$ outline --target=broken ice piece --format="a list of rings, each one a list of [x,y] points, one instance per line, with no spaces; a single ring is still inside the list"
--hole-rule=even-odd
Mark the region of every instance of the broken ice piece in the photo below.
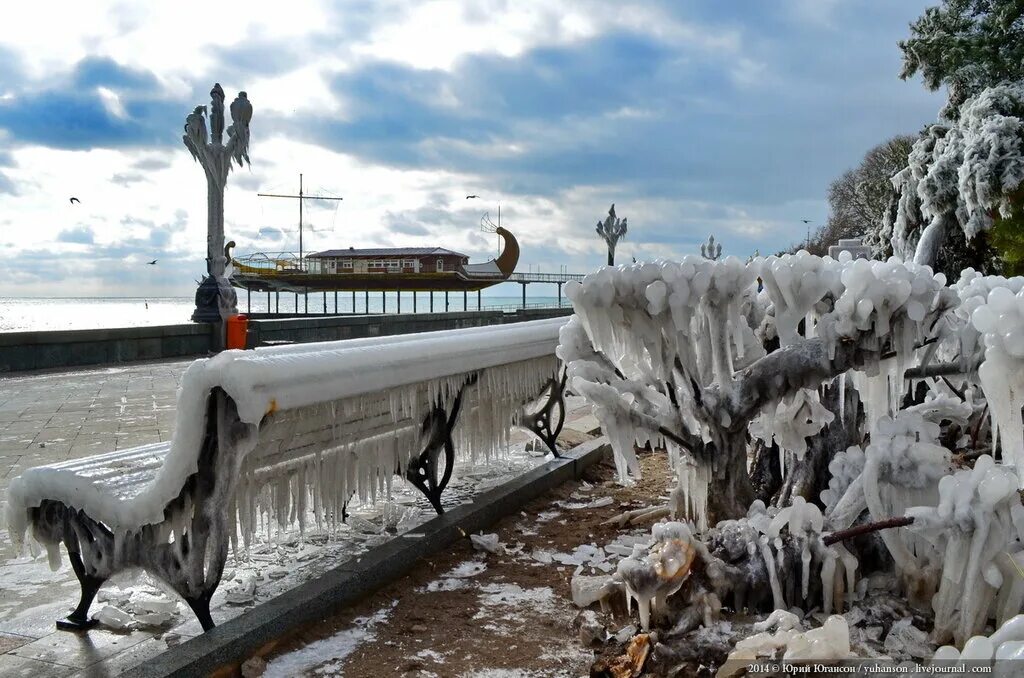
[[[107,605],[98,612],[94,617],[94,619],[104,625],[116,630],[126,629],[130,624],[133,618],[129,614],[112,605]]]
[[[227,591],[225,597],[226,602],[233,604],[246,604],[252,602],[254,599],[256,584],[255,578],[247,575],[241,582]]]
[[[150,613],[139,614],[134,617],[135,621],[145,626],[160,626],[171,620],[173,615],[166,612],[148,612]]]
[[[134,612],[139,613],[152,613],[171,614],[177,611],[178,602],[171,599],[141,596],[131,601],[131,607]]]
[[[114,588],[112,589],[102,589],[97,593],[97,602],[109,602],[115,605],[126,605],[129,601],[133,591]]]
[[[614,636],[616,641],[622,643],[626,642],[632,638],[637,632],[637,627],[633,624],[629,624],[618,631]]]
[[[603,600],[618,589],[611,576],[593,576],[577,575],[572,578],[570,585],[573,603],[578,607],[585,608],[596,602]]]
[[[471,534],[470,538],[473,544],[476,549],[500,555],[504,553],[504,545],[499,542],[497,533],[487,534]]]
[[[538,549],[532,550],[531,557],[535,560],[545,564],[549,564],[553,561],[553,556],[552,552]]]
[[[372,523],[355,515],[350,515],[347,519],[347,523],[352,530],[357,533],[368,534],[379,534],[382,530],[382,528],[376,526]]]

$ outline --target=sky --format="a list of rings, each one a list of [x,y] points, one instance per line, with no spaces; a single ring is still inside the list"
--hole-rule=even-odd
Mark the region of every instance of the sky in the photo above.
[[[221,82],[229,102],[243,89],[252,103],[250,166],[232,170],[225,198],[225,230],[239,254],[298,250],[298,201],[258,197],[259,192],[296,193],[301,172],[307,194],[343,197],[342,202],[306,200],[304,250],[345,247],[444,246],[483,261],[496,255],[496,238],[479,230],[484,211],[516,235],[521,247],[520,270],[587,272],[605,263],[605,246],[593,231],[612,203],[630,225],[617,260],[682,257],[713,234],[728,255],[770,254],[806,237],[805,218],[819,225],[827,218],[827,186],[874,145],[896,134],[913,133],[935,119],[945,95],[901,79],[898,43],[931,0],[744,0],[718,1],[360,0],[269,3],[97,2],[20,3],[0,22],[0,242],[5,254],[0,273],[0,296],[190,296],[206,267],[206,180],[181,141],[185,116]]]

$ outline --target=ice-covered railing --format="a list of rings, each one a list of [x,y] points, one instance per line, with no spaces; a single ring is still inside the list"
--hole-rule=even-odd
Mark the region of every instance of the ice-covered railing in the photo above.
[[[336,438],[326,449],[354,451],[356,460],[338,471],[353,481],[349,489],[369,490],[418,450],[401,449],[378,439],[366,443],[377,451],[360,458],[360,446],[345,436],[345,417],[369,411],[380,401],[388,403],[384,415],[393,422],[420,417],[426,404],[452,401],[470,374],[481,373],[461,431],[468,455],[486,454],[505,439],[514,413],[509,404],[529,393],[537,394],[556,369],[554,352],[563,318],[484,328],[420,334],[413,337],[323,344],[256,351],[227,351],[213,358],[195,361],[184,373],[177,400],[177,423],[170,448],[157,474],[148,484],[119,493],[72,470],[74,463],[28,470],[9,484],[7,513],[12,539],[20,540],[28,524],[28,511],[49,498],[81,510],[116,533],[164,521],[164,510],[181,492],[187,477],[195,473],[206,430],[207,403],[213,389],[222,389],[235,403],[241,422],[254,425],[273,422],[277,413],[309,408],[336,418],[326,426]]]

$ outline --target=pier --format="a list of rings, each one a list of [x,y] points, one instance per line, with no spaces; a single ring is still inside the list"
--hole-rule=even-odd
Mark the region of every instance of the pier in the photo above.
[[[395,291],[385,275],[380,287],[357,290],[274,289],[258,290],[246,287],[246,314],[253,318],[272,318],[341,315],[369,315],[373,313],[403,313],[403,298],[406,304],[404,312],[449,312],[453,310],[471,311],[470,290],[430,290],[412,289]],[[564,308],[563,287],[567,282],[583,280],[584,274],[563,273],[515,272],[503,281],[522,285],[521,305],[513,306],[507,305],[485,306],[481,290],[475,290],[475,311],[493,310],[509,311],[545,308]],[[528,303],[527,284],[555,284],[557,289],[557,302],[554,306]],[[252,295],[266,293],[266,312],[252,312]],[[281,311],[281,294],[292,295],[292,311]],[[371,303],[380,299],[380,310],[371,310]],[[313,297],[313,311],[310,310],[310,297]],[[389,291],[391,304],[388,309]]]

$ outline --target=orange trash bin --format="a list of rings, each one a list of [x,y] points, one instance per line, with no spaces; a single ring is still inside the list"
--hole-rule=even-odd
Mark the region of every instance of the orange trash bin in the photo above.
[[[247,342],[248,316],[240,314],[228,317],[226,323],[226,347],[229,349],[246,349]]]

